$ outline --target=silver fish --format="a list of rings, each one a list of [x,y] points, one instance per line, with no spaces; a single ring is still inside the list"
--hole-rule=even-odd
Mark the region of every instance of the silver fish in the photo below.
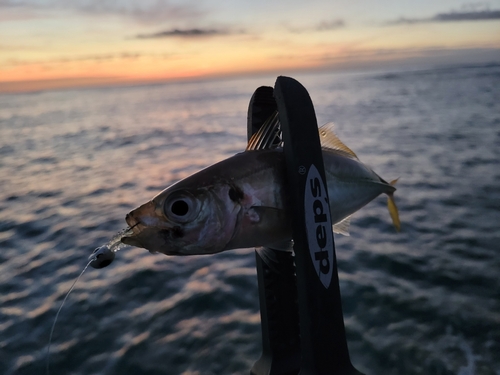
[[[125,218],[130,230],[120,239],[123,243],[170,255],[210,254],[232,249],[265,246],[283,243],[292,239],[291,208],[286,188],[285,157],[281,147],[254,150],[248,150],[206,168],[178,182],[159,193],[153,199],[130,212]],[[319,129],[321,139],[333,228],[334,232],[348,234],[349,216],[383,193],[389,195],[388,207],[396,230],[400,228],[398,213],[393,197],[395,181],[388,183],[358,159],[354,152],[342,143],[334,133],[332,125],[328,124]]]

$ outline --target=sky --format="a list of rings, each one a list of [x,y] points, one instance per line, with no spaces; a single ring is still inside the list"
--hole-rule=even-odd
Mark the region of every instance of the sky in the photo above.
[[[307,0],[135,0],[0,0],[0,92],[13,92],[79,86],[139,83],[162,80],[194,79],[267,73],[286,74],[299,71],[330,71],[411,68],[430,66],[500,62],[500,1],[470,2],[447,0]]]

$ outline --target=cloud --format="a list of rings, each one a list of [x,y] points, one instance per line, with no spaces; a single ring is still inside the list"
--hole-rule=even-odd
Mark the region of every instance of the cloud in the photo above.
[[[341,28],[345,26],[345,24],[344,20],[340,19],[336,19],[328,21],[324,21],[315,26],[315,30],[320,31],[326,31],[333,30]]]
[[[0,7],[6,7],[4,8],[11,7],[17,7],[22,5],[22,3],[18,1],[6,0],[0,0]]]
[[[170,0],[144,0],[138,1],[128,0],[124,1],[106,0],[87,0],[69,1],[66,0],[57,2],[64,4],[72,4],[78,10],[92,14],[116,15],[123,16],[147,23],[152,22],[163,22],[167,20],[189,19],[201,17],[206,13],[203,10],[189,1],[181,3],[174,2]]]
[[[477,10],[473,9],[471,10],[453,11],[445,13],[441,13],[437,14],[432,17],[428,18],[410,18],[402,17],[396,20],[390,21],[386,23],[389,25],[414,24],[425,23],[451,22],[470,21],[477,21],[500,20],[500,10]]]
[[[94,15],[112,15],[130,18],[142,23],[158,23],[173,20],[199,19],[208,13],[195,1],[189,1],[180,2],[172,0],[143,0],[139,1],[129,0],[74,0],[70,1],[66,0],[0,0],[0,8],[9,9],[22,9],[30,11],[36,11],[69,10]]]
[[[224,35],[228,34],[228,30],[208,29],[193,28],[191,29],[174,29],[147,34],[140,34],[135,37],[138,39],[155,39],[159,38],[180,37],[188,37],[186,38],[220,35]]]
[[[472,21],[491,20],[500,19],[500,10],[486,10],[482,11],[458,12],[442,13],[438,14],[431,19],[439,22],[462,21]]]
[[[41,60],[17,59],[12,59],[4,61],[3,64],[0,60],[0,68],[12,66],[37,65],[47,66],[63,64],[84,63],[101,63],[115,61],[130,61],[143,58],[158,59],[163,59],[172,58],[174,55],[170,53],[148,54],[137,52],[123,52],[121,53],[99,54],[75,56],[64,56]]]
[[[314,32],[318,32],[329,31],[339,29],[345,27],[345,21],[342,19],[334,19],[322,21],[314,25],[307,26],[303,27],[289,27],[289,30],[294,33]]]

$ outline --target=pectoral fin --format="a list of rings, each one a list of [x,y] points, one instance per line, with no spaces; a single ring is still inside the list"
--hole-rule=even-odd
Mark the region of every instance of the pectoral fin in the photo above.
[[[290,219],[289,220],[289,216],[285,210],[277,208],[264,206],[254,206],[249,209],[249,213],[255,214],[256,214],[258,218],[258,222],[259,226],[275,227],[280,223],[288,223]]]
[[[269,245],[292,239],[291,222],[290,216],[287,211],[279,208],[260,206],[252,206],[241,217],[237,225],[236,231],[231,239],[225,248],[225,250],[258,246]]]

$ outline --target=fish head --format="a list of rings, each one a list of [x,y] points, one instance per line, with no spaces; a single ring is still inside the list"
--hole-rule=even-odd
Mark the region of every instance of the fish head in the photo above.
[[[209,254],[222,251],[231,238],[237,221],[238,207],[231,203],[229,199],[221,199],[217,188],[201,188],[195,189],[179,188],[175,185],[160,193],[150,201],[133,210],[126,215],[126,221],[131,229],[122,237],[121,241],[126,244],[147,249],[151,252],[159,252],[169,255],[182,255]],[[222,196],[228,196],[227,192]]]

